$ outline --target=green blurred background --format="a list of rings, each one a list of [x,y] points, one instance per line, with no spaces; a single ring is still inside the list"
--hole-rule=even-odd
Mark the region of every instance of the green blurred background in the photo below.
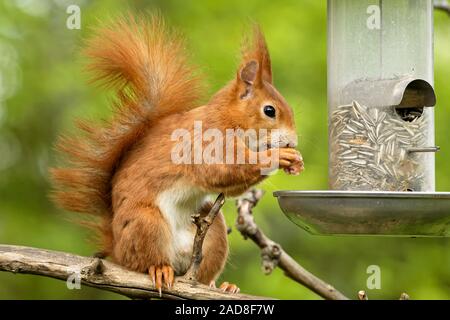
[[[328,237],[312,236],[290,223],[280,210],[270,192],[281,189],[297,189],[304,190],[327,189],[327,126],[326,81],[326,1],[308,0],[258,0],[194,1],[172,0],[148,1],[6,0],[0,2],[0,243],[32,246],[89,255],[96,250],[86,239],[90,236],[86,230],[67,222],[67,214],[56,209],[48,199],[49,184],[47,170],[56,161],[52,146],[58,133],[73,129],[72,119],[80,116],[99,119],[108,115],[108,100],[112,95],[87,85],[79,52],[83,41],[98,22],[131,9],[140,12],[146,9],[159,9],[170,23],[186,34],[195,60],[208,73],[211,93],[218,89],[235,74],[242,35],[250,31],[245,26],[249,19],[258,20],[265,31],[272,57],[276,85],[295,109],[301,150],[306,162],[306,171],[296,178],[279,173],[261,185],[268,192],[255,211],[257,221],[267,234],[278,242],[304,266],[351,297],[356,297],[357,290],[364,289],[372,299],[397,299],[404,290],[414,299],[450,299],[450,252],[448,239],[361,237]],[[319,299],[316,295],[288,279],[277,269],[269,277],[260,272],[260,255],[253,243],[245,241],[236,230],[229,235],[231,250],[229,262],[221,279],[237,283],[243,292],[285,299]],[[436,139],[442,150],[437,157],[437,191],[450,191],[450,107],[450,16],[435,12],[435,84],[438,100],[436,111]],[[123,298],[117,295],[83,286],[81,290],[68,290],[64,282],[32,275],[16,275],[0,272],[0,299],[86,299]],[[81,7],[82,30],[66,29],[66,7],[75,3]],[[368,265],[378,265],[381,269],[381,290],[368,290],[366,286]],[[228,224],[233,225],[236,214],[233,201],[229,200],[225,208]]]

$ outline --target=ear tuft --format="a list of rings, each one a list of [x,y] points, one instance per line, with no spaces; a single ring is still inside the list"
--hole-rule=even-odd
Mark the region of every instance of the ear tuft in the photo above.
[[[242,52],[242,59],[244,62],[254,60],[258,63],[258,72],[257,76],[260,80],[273,84],[271,65],[271,61],[269,52],[265,38],[263,33],[261,29],[257,24],[253,24],[253,33],[250,39],[246,38],[243,43]]]
[[[256,79],[258,72],[258,62],[254,60],[250,60],[252,61],[247,62],[242,68],[240,72],[240,79],[244,82],[249,85],[253,85]]]
[[[253,44],[256,56],[257,56],[260,63],[261,69],[261,78],[265,81],[269,83],[273,83],[272,74],[271,59],[266,41],[263,33],[260,27],[256,23],[254,26],[254,33],[253,38],[254,44]]]

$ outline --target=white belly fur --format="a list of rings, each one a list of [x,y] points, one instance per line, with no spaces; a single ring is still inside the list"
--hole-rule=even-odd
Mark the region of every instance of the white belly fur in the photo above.
[[[169,253],[174,270],[176,274],[182,274],[186,272],[191,260],[193,244],[196,229],[191,220],[191,215],[199,210],[204,202],[207,194],[203,192],[183,181],[179,181],[170,188],[159,194],[157,200],[157,204],[162,214],[168,223],[170,227],[172,235],[172,244],[173,252]]]

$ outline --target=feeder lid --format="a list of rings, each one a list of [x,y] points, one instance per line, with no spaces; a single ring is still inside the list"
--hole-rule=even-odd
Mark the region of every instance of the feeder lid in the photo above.
[[[392,79],[374,80],[367,79],[354,81],[345,86],[340,97],[340,105],[351,104],[353,100],[367,106],[380,107],[388,107],[392,106],[408,108],[409,107],[431,107],[436,105],[436,97],[432,85],[425,80],[416,78],[409,76],[404,76]]]

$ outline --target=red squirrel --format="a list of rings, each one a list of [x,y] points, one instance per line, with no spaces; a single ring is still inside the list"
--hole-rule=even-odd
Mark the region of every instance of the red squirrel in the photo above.
[[[228,129],[280,130],[275,137],[268,137],[266,154],[277,153],[277,165],[289,174],[297,174],[303,170],[303,159],[296,149],[297,137],[292,109],[273,85],[271,62],[265,39],[259,27],[254,27],[252,39],[244,44],[242,60],[235,77],[205,104],[198,106],[204,90],[198,70],[189,62],[183,38],[167,27],[159,14],[145,18],[120,18],[99,29],[88,42],[85,54],[91,61],[87,68],[98,83],[115,89],[117,93],[113,118],[101,125],[84,120],[76,122],[81,131],[78,135],[61,137],[56,147],[68,160],[67,166],[50,169],[54,185],[53,200],[66,210],[95,215],[100,219],[95,226],[100,233],[102,253],[121,265],[135,271],[149,274],[154,285],[160,292],[163,285],[168,289],[173,285],[175,276],[182,276],[189,267],[196,228],[191,219],[193,213],[207,214],[212,205],[207,199],[207,195],[223,193],[228,197],[241,194],[268,176],[260,173],[269,165],[262,163],[201,163],[197,164],[175,163],[170,155],[175,143],[171,133],[182,127],[193,133],[195,121],[201,121],[203,131],[213,127],[223,133]],[[219,213],[207,233],[203,247],[203,257],[198,275],[200,283],[213,284],[224,268],[228,253],[227,232],[223,214]],[[236,138],[236,145],[242,145],[246,159],[264,152],[259,148],[251,148],[241,138]],[[238,292],[237,286],[225,282],[221,287],[224,291]],[[231,152],[237,152],[237,147],[233,147]]]

